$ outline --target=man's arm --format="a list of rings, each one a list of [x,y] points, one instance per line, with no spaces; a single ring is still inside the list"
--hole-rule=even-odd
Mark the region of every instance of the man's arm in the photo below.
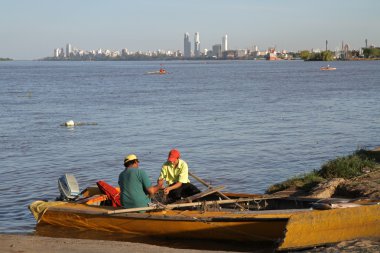
[[[139,173],[140,171],[141,180],[143,181],[141,181],[144,188],[150,196],[152,196],[159,190],[161,186],[157,184],[158,185],[152,186],[151,182],[149,178],[144,170],[138,170]]]
[[[161,189],[159,185],[154,185],[156,186],[151,186],[146,189],[149,194],[150,195],[152,196],[153,195]]]
[[[181,170],[179,172],[178,181],[183,183],[187,183],[189,182],[188,173],[188,166],[186,162],[185,161],[181,161],[180,167],[177,169]]]
[[[157,180],[157,184],[161,186],[162,185],[163,187],[164,180],[166,177],[166,171],[164,165],[163,165],[161,169],[160,174]],[[162,189],[165,187],[160,188]]]

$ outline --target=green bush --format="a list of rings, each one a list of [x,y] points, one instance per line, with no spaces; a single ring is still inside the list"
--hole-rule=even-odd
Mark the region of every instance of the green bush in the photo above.
[[[329,161],[323,165],[322,164],[321,170],[317,173],[322,177],[327,179],[336,178],[344,178],[349,179],[363,174],[362,169],[365,167],[374,168],[375,162],[359,154],[359,151],[357,151],[353,154],[345,157],[339,157],[333,160]]]

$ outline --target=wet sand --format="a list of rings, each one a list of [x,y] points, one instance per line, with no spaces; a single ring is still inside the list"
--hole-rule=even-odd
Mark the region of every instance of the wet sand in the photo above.
[[[175,247],[141,243],[120,241],[102,240],[63,238],[49,237],[34,235],[30,235],[18,234],[14,235],[10,234],[0,234],[0,252],[5,253],[68,253],[104,253],[137,252],[135,253],[146,252],[172,253],[176,252],[193,253],[204,252],[208,253],[237,252],[249,252],[258,253],[275,252],[273,247],[264,247],[251,245],[248,250],[245,246],[240,250],[234,250],[227,248],[224,250],[220,249],[223,244],[213,249],[202,249],[202,245],[197,245],[198,249],[191,249],[184,247],[178,247],[178,245],[172,245]],[[376,253],[380,252],[380,240],[361,239],[359,240],[345,241],[333,245],[316,247],[311,249],[307,249],[291,252],[306,253],[313,252],[346,253],[361,252],[372,253]]]
[[[251,246],[249,250],[244,247],[240,250],[235,251],[230,249],[223,250],[220,246],[213,249],[202,249],[202,245],[193,245],[196,249],[180,248],[176,245],[173,247],[155,245],[142,243],[118,241],[102,240],[81,239],[48,237],[33,235],[22,235],[0,234],[0,252],[5,253],[43,253],[47,252],[62,253],[109,253],[132,252],[138,253],[146,252],[175,253],[173,252],[194,253],[198,253],[202,252],[209,253],[217,253],[249,252],[258,253],[275,252],[272,247],[267,248]],[[345,241],[337,244],[312,248],[293,252],[304,253],[308,252],[351,253],[362,252],[371,253],[380,252],[380,240],[361,239],[359,240]],[[198,244],[201,242],[193,241]]]
[[[44,252],[65,253],[69,252],[72,253],[109,253],[132,252],[136,253],[149,252],[172,253],[177,252],[190,253],[207,252],[205,253],[232,252],[242,252],[240,251],[233,251],[194,249],[174,248],[140,243],[116,241],[64,238],[59,238],[47,237],[32,235],[20,235],[0,234],[0,252],[5,253],[25,253],[40,253]],[[262,253],[274,251],[267,248],[268,249],[258,249],[256,250],[251,248],[253,252]]]

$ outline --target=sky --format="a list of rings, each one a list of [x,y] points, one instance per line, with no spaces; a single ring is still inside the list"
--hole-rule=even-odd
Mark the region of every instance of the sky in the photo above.
[[[126,48],[130,51],[183,50],[184,33],[189,32],[193,47],[194,32],[200,33],[201,49],[211,49],[213,44],[221,44],[222,37],[227,33],[229,49],[242,49],[251,48],[256,44],[261,51],[273,46],[280,50],[299,51],[297,50],[325,49],[325,42],[328,41],[328,49],[333,50],[340,48],[343,42],[353,49],[359,49],[365,46],[365,39],[368,39],[368,45],[380,46],[380,16],[378,12],[380,5],[380,0],[191,0],[187,1],[181,0],[69,0],[62,1],[51,0],[1,0],[0,15],[0,57],[7,57],[17,60],[29,60],[52,56],[54,48],[63,48],[69,42],[73,47],[85,50],[103,49],[118,50]]]

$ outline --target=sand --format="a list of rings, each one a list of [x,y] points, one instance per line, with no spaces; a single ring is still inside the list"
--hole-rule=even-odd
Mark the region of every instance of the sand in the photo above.
[[[380,240],[378,239],[356,239],[358,240],[344,241],[333,245],[327,246],[322,246],[311,249],[300,251],[297,252],[300,253],[353,253],[376,253],[380,252]]]
[[[273,252],[273,249],[267,248],[260,248],[251,247],[250,250],[244,249],[233,251],[193,249],[175,248],[139,243],[104,240],[76,239],[70,238],[56,238],[31,235],[22,235],[0,234],[0,252],[3,253],[63,253],[110,253],[131,252],[138,253],[147,252],[172,253],[176,252],[187,253],[198,253],[203,252],[207,253],[236,252],[251,252],[258,253]],[[344,253],[355,253],[357,252],[376,253],[380,252],[380,240],[358,239],[359,240],[346,241],[336,244],[297,251],[291,251],[300,253],[313,252]]]
[[[137,253],[141,252],[170,253],[178,252],[189,253],[195,253],[204,252],[208,253],[227,252],[234,252],[232,251],[215,251],[184,249],[173,248],[151,245],[147,244],[127,242],[83,239],[61,238],[44,237],[31,235],[20,235],[0,234],[0,253],[43,253],[47,252],[58,253],[102,253],[109,253],[132,252]]]

